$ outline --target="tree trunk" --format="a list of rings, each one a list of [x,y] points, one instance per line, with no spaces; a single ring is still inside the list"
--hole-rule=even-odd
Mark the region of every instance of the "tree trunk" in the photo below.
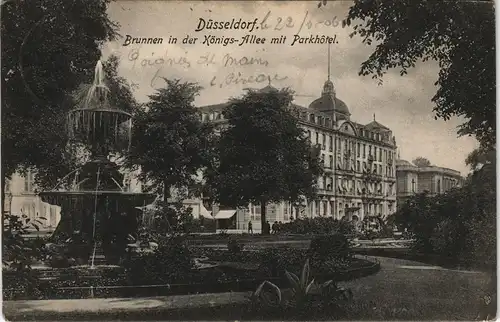
[[[267,230],[266,221],[266,201],[262,200],[261,201],[261,233],[262,235],[269,234],[269,231]]]
[[[2,228],[2,232],[3,230],[3,228],[5,216],[5,199],[6,193],[5,195],[6,181],[5,173],[6,172],[2,171],[1,176],[1,197],[2,205],[1,203],[2,219],[2,224],[1,222]]]

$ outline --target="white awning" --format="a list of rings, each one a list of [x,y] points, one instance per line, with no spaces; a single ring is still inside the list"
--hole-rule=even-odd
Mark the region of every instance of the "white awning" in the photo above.
[[[200,216],[206,218],[210,219],[214,219],[214,218],[211,213],[212,212],[209,212],[203,204],[200,204]]]
[[[236,214],[236,210],[221,210],[216,214],[214,218],[217,219],[228,219],[232,217]]]

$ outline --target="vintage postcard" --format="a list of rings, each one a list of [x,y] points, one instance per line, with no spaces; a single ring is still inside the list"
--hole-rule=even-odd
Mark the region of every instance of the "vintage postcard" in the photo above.
[[[496,87],[495,6],[493,1],[380,1],[376,0],[248,1],[146,1],[70,0],[30,1],[2,0],[2,278],[3,312],[6,320],[398,320],[487,320],[496,318]]]

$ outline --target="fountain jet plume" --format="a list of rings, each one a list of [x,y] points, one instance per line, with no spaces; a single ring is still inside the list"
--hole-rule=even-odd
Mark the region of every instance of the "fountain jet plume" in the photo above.
[[[119,106],[113,106],[108,98],[110,91],[105,81],[106,75],[102,62],[99,60],[96,65],[92,83],[83,85],[79,88],[75,94],[75,109],[69,112],[67,118],[68,133],[70,138],[76,141],[79,141],[92,147],[92,153],[95,155],[105,156],[109,151],[118,150],[125,150],[129,149],[131,142],[131,135],[132,129],[131,114],[125,111],[121,110]]]

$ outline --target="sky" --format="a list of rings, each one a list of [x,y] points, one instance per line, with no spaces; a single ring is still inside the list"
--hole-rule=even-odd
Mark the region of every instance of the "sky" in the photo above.
[[[105,44],[103,50],[103,59],[112,54],[120,57],[119,74],[129,82],[137,99],[142,102],[147,101],[149,95],[165,84],[161,77],[199,83],[203,88],[195,102],[197,106],[221,103],[243,94],[245,88],[262,88],[270,83],[277,88],[289,87],[295,91],[295,103],[306,107],[321,94],[322,87],[328,76],[328,44],[292,43],[295,37],[324,36],[333,38],[334,42],[330,48],[330,74],[338,97],[346,103],[351,113],[351,120],[363,124],[369,123],[374,119],[393,130],[401,158],[410,161],[419,156],[427,158],[435,165],[455,169],[465,174],[470,172],[463,160],[479,143],[472,137],[457,137],[456,130],[463,120],[456,118],[446,121],[434,119],[432,98],[437,90],[434,84],[438,76],[438,68],[434,62],[420,63],[405,76],[400,76],[398,70],[392,70],[384,76],[382,86],[369,76],[358,76],[361,64],[373,51],[375,47],[362,44],[360,38],[350,38],[351,27],[342,28],[341,22],[353,2],[347,1],[329,1],[326,7],[318,8],[317,1],[293,2],[249,1],[194,2],[156,1],[119,1],[111,3],[108,10],[110,18],[120,25],[119,32],[122,37],[116,41]],[[206,28],[210,19],[223,22],[244,21],[251,28],[253,21],[257,20],[253,30],[215,30]],[[124,45],[129,38],[162,38],[162,43]],[[211,38],[232,38],[236,39],[234,44],[211,43]],[[270,44],[272,37],[287,37],[282,44]],[[241,38],[248,35],[254,39],[241,45]],[[264,44],[256,43],[255,38],[267,38]],[[199,20],[205,20],[205,30],[195,31],[204,23]],[[176,44],[169,40],[177,37]]]

